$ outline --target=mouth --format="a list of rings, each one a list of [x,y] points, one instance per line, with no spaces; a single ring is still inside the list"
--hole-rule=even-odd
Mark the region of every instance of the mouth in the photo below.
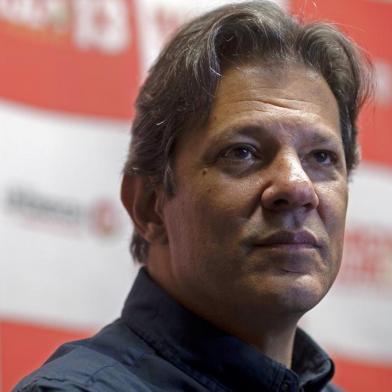
[[[266,260],[268,265],[280,274],[291,276],[304,275],[312,274],[320,268],[320,256],[323,260],[323,255],[325,243],[309,230],[301,230],[299,231],[276,231],[269,235],[259,238],[255,238],[249,252],[256,252],[258,262],[262,260],[261,264],[264,269]]]
[[[322,245],[315,235],[309,231],[305,230],[299,231],[279,231],[255,241],[254,246],[258,247],[267,248],[278,248],[282,250],[286,249],[287,250],[315,249],[319,249]]]

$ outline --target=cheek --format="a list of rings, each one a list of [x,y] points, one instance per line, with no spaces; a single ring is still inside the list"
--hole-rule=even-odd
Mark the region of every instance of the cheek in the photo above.
[[[181,186],[171,204],[169,222],[169,232],[176,233],[174,240],[178,245],[178,238],[185,242],[202,243],[203,248],[227,248],[234,242],[239,233],[240,227],[248,218],[249,214],[253,207],[253,199],[249,181],[229,180],[222,175],[218,175],[211,170],[198,178],[195,174],[192,181]]]
[[[318,183],[316,191],[320,202],[319,209],[320,215],[323,220],[329,224],[337,223],[345,220],[346,213],[348,200],[348,188],[346,182],[335,181],[337,182],[332,182]]]
[[[337,183],[333,184],[329,184],[323,185],[321,190],[319,193],[320,200],[319,213],[328,235],[330,243],[330,249],[334,260],[340,259],[342,251],[345,227],[346,214],[348,198],[348,191],[346,183]]]
[[[214,175],[212,174],[210,178],[206,178],[205,187],[196,188],[203,191],[194,192],[194,210],[197,215],[202,218],[205,224],[217,234],[214,235],[225,237],[238,234],[239,227],[246,223],[252,213],[259,198],[259,191],[255,182],[249,179],[230,179],[223,175]]]
[[[234,215],[239,216],[249,214],[249,208],[254,207],[255,200],[259,199],[260,189],[260,176],[246,176],[242,178],[237,178],[212,169],[202,179],[193,190],[196,200],[200,206],[205,206],[212,209],[221,210],[228,216]]]

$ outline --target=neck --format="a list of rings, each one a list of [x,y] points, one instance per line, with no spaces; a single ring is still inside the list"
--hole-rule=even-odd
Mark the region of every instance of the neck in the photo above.
[[[172,269],[167,267],[170,263],[170,255],[167,249],[153,247],[150,252],[147,267],[150,276],[173,298],[190,311],[231,335],[256,348],[266,356],[284,365],[291,369],[294,340],[297,324],[303,313],[290,310],[283,310],[278,307],[270,305],[268,300],[262,302],[256,297],[247,296],[245,301],[244,297],[235,292],[227,290],[221,293],[207,296],[208,290],[200,290],[200,287],[192,288],[190,284],[185,285],[172,274]]]
[[[244,333],[244,340],[248,343],[258,348],[266,356],[282,364],[288,368],[291,368],[292,364],[292,358],[296,325],[292,326],[288,326],[284,328],[280,327],[279,330],[273,328],[269,328],[258,331],[257,336],[249,336],[249,340]]]
[[[249,312],[247,315],[245,311],[233,310],[228,312],[220,311],[216,312],[216,307],[211,307],[211,314],[203,313],[202,309],[193,311],[208,320],[217,327],[240,339],[246,343],[257,348],[262,353],[268,357],[282,364],[288,368],[291,368],[295,334],[299,317],[291,319],[279,317],[263,312]],[[258,313],[261,314],[260,318],[255,315]]]
[[[268,357],[282,364],[288,368],[291,368],[292,357],[295,333],[300,316],[286,317],[271,315],[269,311],[264,311],[261,309],[255,309],[242,306],[228,309],[220,304],[215,305],[209,301],[201,301],[196,298],[189,297],[173,284],[174,280],[170,279],[170,283],[164,278],[166,274],[162,274],[159,267],[165,264],[147,263],[147,267],[150,275],[158,284],[183,306],[197,315],[224,331],[250,345],[255,347]],[[207,302],[210,306],[204,306]],[[260,313],[260,317],[256,316]]]

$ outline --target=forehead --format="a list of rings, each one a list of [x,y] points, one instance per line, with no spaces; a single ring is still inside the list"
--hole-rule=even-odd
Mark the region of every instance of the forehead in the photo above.
[[[252,129],[261,133],[267,129],[270,133],[284,129],[298,138],[303,137],[317,137],[317,133],[324,137],[330,137],[341,141],[339,114],[338,106],[335,98],[327,83],[321,75],[309,68],[301,64],[277,64],[258,61],[231,67],[225,71],[218,85],[207,124],[198,131],[188,133],[183,142],[188,143],[208,144],[220,138],[229,137],[231,132],[236,132],[242,128]]]
[[[338,108],[336,100],[327,83],[321,75],[301,64],[278,64],[261,62],[229,68],[218,85],[207,128],[216,129],[221,121],[229,122],[250,121],[259,119],[271,123],[277,121],[281,126],[286,121],[290,122],[290,126],[311,125],[323,125],[336,129],[340,129]]]

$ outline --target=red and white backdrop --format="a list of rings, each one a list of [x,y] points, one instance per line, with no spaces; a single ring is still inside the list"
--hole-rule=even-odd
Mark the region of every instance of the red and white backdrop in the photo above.
[[[183,21],[203,10],[220,4],[225,1],[137,0],[0,0],[0,324],[0,390],[8,392],[17,380],[42,362],[57,345],[66,340],[87,336],[117,316],[137,271],[127,251],[132,226],[118,201],[121,170],[126,154],[135,95],[148,67],[169,33]],[[350,391],[392,391],[392,131],[392,47],[389,43],[392,31],[392,3],[387,1],[355,0],[280,0],[281,5],[308,19],[324,19],[335,22],[364,48],[374,61],[377,79],[375,102],[361,117],[363,162],[350,185],[351,193],[343,268],[334,289],[320,305],[306,317],[302,324],[333,354],[338,366],[336,382]]]

